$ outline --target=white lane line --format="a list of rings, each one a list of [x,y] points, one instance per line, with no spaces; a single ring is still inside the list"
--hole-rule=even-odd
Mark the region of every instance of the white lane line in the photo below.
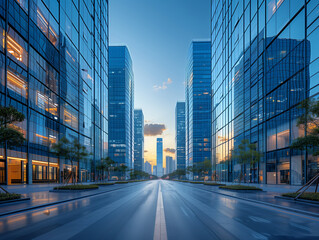
[[[156,212],[156,216],[154,232],[154,236],[153,240],[167,240],[167,234],[165,217],[163,201],[162,193],[161,188],[161,183],[159,183],[158,194],[157,207]]]

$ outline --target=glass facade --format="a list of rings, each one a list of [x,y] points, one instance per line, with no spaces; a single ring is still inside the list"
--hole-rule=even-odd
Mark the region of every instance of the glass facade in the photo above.
[[[185,102],[177,102],[175,110],[175,123],[176,135],[175,133],[176,139],[175,138],[176,148],[176,153],[177,169],[184,170],[186,169],[185,145],[186,130],[185,125]]]
[[[186,92],[185,96],[186,120],[186,167],[195,167],[206,160],[211,160],[211,122],[212,117],[211,112],[212,105],[211,92],[211,42],[192,42],[189,53],[189,62],[187,71]],[[188,176],[194,179],[196,179],[200,176]]]
[[[1,79],[0,92],[0,101],[2,106],[13,106],[26,115],[26,120],[18,125],[27,140],[21,147],[4,150],[4,146],[1,147],[0,166],[0,184],[56,182],[62,182],[67,172],[71,170],[71,162],[58,158],[50,152],[51,145],[58,141],[60,137],[65,136],[70,140],[76,139],[92,153],[88,159],[76,163],[73,167],[76,172],[77,180],[82,182],[94,180],[96,162],[107,155],[108,141],[108,1],[94,0],[85,1],[81,0],[2,0],[0,4],[0,75]]]
[[[109,144],[110,142],[109,151],[109,157],[118,164],[125,164],[131,170],[134,166],[134,92],[134,84],[132,66],[132,61],[127,47],[123,46],[110,46],[109,49]]]
[[[161,138],[157,138],[157,139],[156,143],[157,141],[156,156],[157,164],[156,171],[156,175],[160,177],[164,175],[163,164],[163,139]],[[154,170],[154,167],[153,168]]]
[[[315,0],[307,1],[282,0],[234,1],[212,0],[211,38],[212,42],[212,142],[213,175],[214,180],[238,182],[241,169],[244,169],[244,182],[275,184],[284,184],[301,185],[311,178],[318,169],[319,161],[317,157],[313,157],[309,153],[290,149],[289,146],[293,140],[305,134],[296,124],[301,112],[297,107],[300,102],[308,97],[317,98],[318,94],[319,50],[315,43],[319,36],[319,2]],[[248,139],[251,143],[255,143],[264,155],[258,164],[241,166],[231,157],[231,151],[239,145],[242,139]]]
[[[135,110],[134,111],[134,170],[144,171],[144,117],[143,112],[141,109],[137,109]]]

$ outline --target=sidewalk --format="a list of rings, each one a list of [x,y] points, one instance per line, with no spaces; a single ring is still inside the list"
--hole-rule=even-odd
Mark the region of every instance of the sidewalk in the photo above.
[[[281,185],[252,184],[241,184],[244,185],[255,186],[263,189],[265,191],[250,192],[246,192],[223,190],[216,186],[212,186],[197,184],[185,183],[191,186],[200,188],[204,190],[209,191],[228,196],[238,198],[254,201],[262,202],[275,205],[276,206],[299,210],[312,213],[319,214],[319,205],[301,202],[298,202],[290,200],[275,198],[275,196],[280,196],[282,193],[293,192],[297,191],[301,186]],[[227,185],[234,185],[239,183],[228,183],[227,181]]]
[[[68,200],[74,199],[75,198],[88,196],[101,193],[112,191],[127,186],[131,186],[136,184],[135,183],[131,183],[127,184],[117,184],[106,186],[99,187],[99,189],[79,192],[65,192],[61,193],[53,192],[48,192],[56,186],[62,185],[60,184],[42,184],[22,185],[18,185],[2,186],[10,192],[14,193],[18,193],[22,194],[22,197],[28,197],[31,199],[29,200],[19,202],[9,203],[0,204],[0,215],[4,213],[37,206],[47,204]],[[87,183],[90,184],[95,184],[93,183]]]

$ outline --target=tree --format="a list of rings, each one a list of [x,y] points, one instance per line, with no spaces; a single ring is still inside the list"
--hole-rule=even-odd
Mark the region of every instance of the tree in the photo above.
[[[239,145],[232,152],[232,158],[238,162],[241,166],[240,174],[239,183],[241,183],[243,176],[244,178],[243,169],[248,162],[252,168],[252,166],[253,166],[261,160],[262,154],[261,152],[257,150],[257,146],[256,143],[250,143],[248,139],[243,139]]]
[[[305,135],[294,140],[290,147],[291,149],[305,150],[314,156],[319,156],[319,101],[312,99],[306,99],[299,104],[298,108],[302,110],[303,114],[298,118],[297,125],[299,128],[303,129],[306,134]],[[316,183],[315,193],[317,191],[319,183],[319,173],[317,167],[317,173],[314,173],[314,176],[301,188],[297,191],[298,195],[295,199],[299,198],[313,183]]]
[[[120,167],[119,165],[118,169],[120,172],[122,176],[122,179],[123,177],[128,170],[128,167],[124,164],[120,164]]]
[[[293,149],[306,150],[314,156],[319,156],[319,101],[315,101],[311,99],[307,99],[302,101],[298,107],[299,109],[303,110],[303,114],[298,118],[297,125],[299,127],[305,131],[306,135],[302,137],[298,137],[298,138],[294,140],[290,147]]]
[[[51,151],[57,155],[59,157],[65,158],[65,159],[70,161],[71,165],[71,172],[67,179],[66,178],[66,183],[68,183],[68,180],[71,178],[74,185],[76,182],[74,168],[74,162],[78,162],[78,163],[83,159],[90,155],[85,147],[79,143],[77,139],[74,139],[71,143],[66,137],[62,137],[58,142],[52,145]]]
[[[113,169],[114,171],[115,165],[114,167],[115,161],[114,161],[109,157],[105,157],[107,158],[102,159],[102,162],[104,162],[106,170],[107,170],[108,176],[108,182],[110,179],[110,173]]]
[[[24,114],[19,112],[18,110],[11,106],[10,107],[6,107],[0,106],[0,144],[5,144],[8,146],[6,147],[18,146],[22,145],[25,140],[20,128],[14,125],[15,123],[24,121],[25,117]]]
[[[14,124],[19,122],[23,122],[25,118],[25,114],[21,113],[15,108],[11,106],[9,107],[0,106],[0,143],[1,145],[5,145],[4,148],[5,153],[4,151],[5,158],[7,158],[7,148],[13,147],[16,146],[21,146],[26,139],[25,139],[21,130],[19,127],[14,125]],[[0,187],[4,192],[9,193],[4,188]]]

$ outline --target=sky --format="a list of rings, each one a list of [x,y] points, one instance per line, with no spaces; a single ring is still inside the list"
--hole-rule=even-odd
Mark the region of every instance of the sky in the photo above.
[[[109,0],[109,46],[126,45],[130,52],[133,64],[134,80],[135,85],[134,90],[135,97],[134,102],[135,109],[143,109],[145,124],[145,151],[144,155],[145,161],[149,161],[152,165],[156,165],[156,138],[163,137],[164,153],[163,163],[165,168],[165,158],[167,155],[175,157],[174,151],[175,147],[175,109],[176,101],[185,101],[185,88],[184,84],[186,77],[186,68],[188,61],[190,43],[194,40],[209,40],[210,36],[210,0]]]

